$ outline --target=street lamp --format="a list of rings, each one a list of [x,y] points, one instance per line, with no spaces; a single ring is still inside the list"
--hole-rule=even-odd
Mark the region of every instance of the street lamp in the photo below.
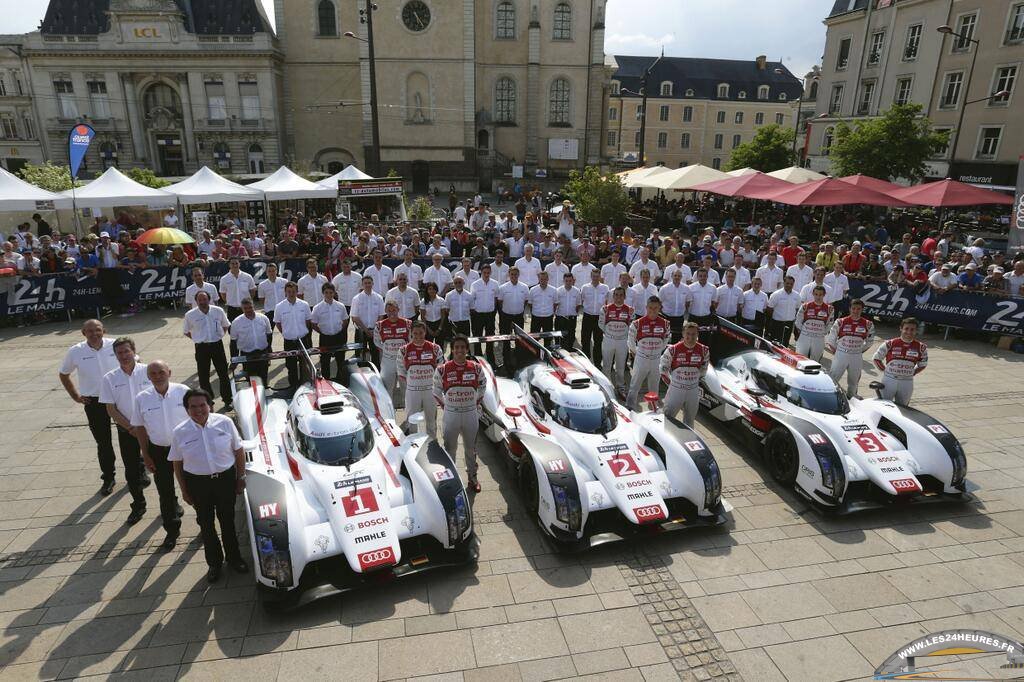
[[[373,23],[372,19],[373,13],[379,7],[371,0],[366,0],[365,7],[359,10],[360,22],[366,25],[367,39],[362,39],[350,31],[345,33],[345,37],[356,39],[367,43],[370,86],[370,97],[372,137],[371,149],[370,172],[375,176],[379,176],[381,160],[378,102],[377,96]]]
[[[798,100],[798,111],[794,126],[794,136],[792,146],[792,155],[795,161],[796,159],[796,154],[797,138],[799,134],[799,128],[802,112],[802,105],[804,98],[803,89],[800,97]],[[787,71],[780,68],[774,69],[774,73],[778,75],[786,75]],[[816,83],[819,80],[817,76],[813,76],[811,80]],[[799,165],[802,166],[802,158],[798,159]]]
[[[641,97],[641,121],[637,168],[643,167],[645,162],[646,111],[648,95],[648,79],[655,66],[664,58],[664,50],[662,50],[662,54],[650,64],[643,74],[639,93],[626,89],[619,90],[622,92]]]
[[[977,55],[980,50],[980,41],[972,37],[957,32],[948,25],[943,25],[935,29],[944,36],[951,35],[973,44],[972,57],[964,90],[964,96],[965,100],[969,93],[976,61]],[[950,166],[955,160],[956,152],[966,107],[968,102],[961,105],[957,124],[954,130],[950,153]],[[977,101],[984,101],[992,98],[990,97]]]

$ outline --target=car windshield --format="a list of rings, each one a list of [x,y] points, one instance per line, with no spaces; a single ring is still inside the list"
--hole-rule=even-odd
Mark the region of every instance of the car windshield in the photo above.
[[[791,386],[787,386],[786,398],[793,404],[815,412],[827,414],[845,414],[850,411],[846,397],[838,387],[830,391],[823,391],[809,390]]]
[[[297,445],[304,456],[312,462],[329,466],[348,466],[362,459],[372,451],[374,443],[373,431],[369,423],[365,423],[362,429],[346,434],[318,437],[297,433]]]
[[[557,404],[553,405],[552,416],[563,427],[582,433],[606,433],[615,429],[616,425],[616,414],[609,400],[604,405],[584,408],[569,407]]]

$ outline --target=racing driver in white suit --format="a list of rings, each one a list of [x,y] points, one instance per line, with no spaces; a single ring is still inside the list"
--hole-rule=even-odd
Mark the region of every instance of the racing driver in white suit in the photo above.
[[[661,304],[660,298],[653,296],[647,300],[645,315],[634,320],[630,326],[627,342],[628,351],[634,355],[631,380],[627,397],[627,405],[632,409],[636,410],[638,406],[637,401],[641,388],[646,380],[648,392],[658,392],[660,376],[659,367],[661,358],[670,336],[670,322],[660,316]]]
[[[704,344],[699,342],[699,326],[693,322],[685,322],[682,329],[682,340],[666,348],[660,359],[660,371],[662,379],[670,385],[664,400],[664,414],[667,418],[676,416],[681,408],[683,412],[683,423],[692,429],[699,407],[699,400],[701,393],[699,382],[708,370],[710,359],[710,349]]]
[[[616,287],[612,293],[612,302],[605,305],[601,309],[598,322],[599,328],[604,333],[602,348],[602,371],[613,383],[616,390],[623,394],[625,393],[625,366],[627,358],[627,340],[630,324],[633,319],[633,309],[625,304],[626,290],[622,287]],[[614,379],[612,373],[614,368]]]
[[[397,385],[398,371],[397,367],[400,351],[410,340],[410,321],[399,316],[399,305],[394,299],[386,301],[385,308],[386,316],[377,322],[373,331],[373,342],[380,351],[381,362],[380,370],[381,378],[392,400],[394,400]]]
[[[825,339],[825,347],[833,356],[829,374],[838,384],[844,373],[847,373],[847,396],[856,398],[863,368],[863,353],[870,348],[874,334],[874,325],[872,321],[862,316],[864,304],[860,298],[850,301],[850,314],[838,320],[831,328]]]
[[[477,461],[476,440],[479,422],[480,407],[485,391],[485,379],[482,367],[474,361],[468,360],[469,340],[463,335],[457,335],[451,341],[452,359],[440,365],[434,373],[433,384],[433,394],[438,406],[443,408],[443,446],[454,459],[459,439],[461,436],[465,453],[469,490],[479,493],[481,488],[477,478]]]
[[[427,435],[436,439],[436,405],[432,395],[434,375],[436,368],[443,360],[443,352],[437,344],[426,340],[426,324],[420,320],[411,324],[412,341],[400,349],[397,365],[398,378],[404,383],[405,389],[406,429],[408,426],[408,416],[421,411],[424,415]]]

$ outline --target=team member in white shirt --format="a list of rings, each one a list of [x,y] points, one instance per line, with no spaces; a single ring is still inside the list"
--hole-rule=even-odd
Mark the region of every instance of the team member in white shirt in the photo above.
[[[105,374],[102,379],[99,400],[116,426],[120,453],[125,472],[125,477],[132,500],[126,525],[133,525],[141,519],[147,509],[143,488],[150,482],[145,475],[138,441],[135,437],[130,421],[136,394],[152,385],[147,375],[145,364],[137,362],[134,340],[127,337],[120,337],[111,345],[120,366]]]
[[[345,350],[339,350],[332,353],[325,353],[326,349],[343,347],[346,343],[348,322],[349,316],[345,306],[336,300],[336,289],[331,283],[323,286],[324,300],[312,308],[310,320],[312,328],[318,332],[318,345],[321,349],[321,372],[323,376],[329,378],[333,376],[340,381],[344,362]],[[336,375],[331,375],[330,366],[332,357],[336,366]]]
[[[502,336],[512,333],[513,324],[525,329],[525,309],[529,296],[529,288],[519,280],[519,269],[513,266],[509,270],[509,281],[502,284],[498,287],[497,299],[499,315],[499,332]],[[511,367],[514,363],[514,357],[509,352],[509,347],[507,343],[501,345],[501,353],[505,364]]]
[[[579,310],[582,303],[582,294],[580,289],[574,285],[575,279],[571,273],[564,273],[563,278],[563,286],[558,288],[555,313],[556,317],[555,328],[563,334],[559,346],[570,350],[575,348],[576,338],[576,332]]]
[[[831,287],[831,300],[827,302],[833,303],[837,316],[844,313],[849,308],[848,301],[848,296],[850,288],[849,279],[845,273],[842,261],[839,258],[833,266],[833,271],[827,274],[824,279],[824,283],[827,287]]]
[[[420,283],[423,277],[423,272],[421,267],[413,261],[415,255],[411,249],[407,249],[404,254],[404,261],[394,268],[393,275],[396,282],[401,274],[406,275],[408,286],[418,292]]]
[[[620,262],[620,252],[617,250],[613,250],[610,257],[610,261],[601,267],[601,281],[608,286],[610,290],[620,285],[620,275],[628,272],[627,267]]]
[[[495,312],[499,285],[497,281],[491,277],[492,268],[490,264],[483,264],[480,269],[480,278],[471,284],[470,291],[472,297],[471,312],[471,320],[472,334],[477,337],[494,335],[496,330]],[[496,364],[494,345],[489,343],[486,347],[487,359],[492,365]],[[477,348],[478,356],[481,350]]]
[[[766,255],[767,263],[756,270],[756,277],[760,278],[762,282],[762,289],[769,295],[782,287],[785,274],[780,267],[776,264],[778,256],[773,250]]]
[[[519,259],[525,255],[525,239],[523,238],[519,229],[514,229],[511,237],[506,238],[504,242],[506,246],[510,260],[515,259]]]
[[[368,276],[372,278],[374,283],[373,290],[384,297],[390,289],[394,280],[394,275],[391,268],[383,264],[382,259],[383,259],[382,252],[377,248],[373,253],[373,263],[363,269],[362,273],[363,277]]]
[[[434,283],[428,283],[425,287],[425,293],[420,308],[421,318],[427,326],[427,339],[439,345],[443,344],[444,299],[438,295],[438,286]]]
[[[444,267],[442,263],[442,257],[439,253],[432,255],[432,265],[425,270],[423,277],[423,284],[433,283],[437,285],[440,297],[446,295],[453,285],[453,276],[450,270]]]
[[[385,303],[390,300],[394,300],[399,305],[399,315],[404,318],[411,320],[416,319],[419,310],[420,300],[418,291],[408,285],[407,276],[404,272],[396,275],[396,286],[388,291],[385,297]]]
[[[306,302],[311,308],[323,299],[322,290],[322,286],[328,282],[326,276],[318,272],[317,263],[315,259],[311,258],[306,261],[307,273],[298,280],[298,297]]]
[[[271,262],[266,265],[266,279],[260,282],[257,288],[257,295],[263,302],[263,313],[273,325],[274,320],[273,318],[276,305],[285,298],[284,288],[288,280],[278,277],[278,269],[275,263]]]
[[[230,258],[229,263],[229,272],[222,276],[218,284],[220,302],[225,308],[229,321],[233,321],[241,312],[241,299],[246,298],[253,298],[256,294],[256,283],[251,275],[240,270],[240,262],[238,258]]]
[[[218,378],[221,399],[226,407],[230,407],[232,403],[229,369],[222,340],[225,332],[231,327],[224,310],[219,307],[210,304],[210,299],[206,292],[199,292],[196,296],[197,307],[185,313],[183,334],[194,342],[198,380],[201,387],[212,395],[212,388],[210,382],[210,368],[211,362],[216,370]]]
[[[769,297],[761,288],[761,277],[754,277],[751,282],[751,289],[744,292],[740,323],[745,328],[759,335],[764,334],[765,322],[765,311],[767,307]]]
[[[638,316],[642,315],[646,309],[646,304],[649,299],[659,295],[659,290],[652,282],[651,270],[643,268],[638,271],[639,282],[633,285],[627,292],[627,298],[626,303],[634,309],[634,314]]]
[[[788,347],[798,310],[802,302],[799,293],[794,290],[794,278],[788,275],[784,278],[783,289],[775,291],[770,295],[766,312],[766,336]]]
[[[690,296],[689,286],[684,282],[685,272],[680,268],[674,268],[670,271],[666,268],[670,281],[662,286],[659,291],[658,296],[662,302],[662,315],[669,321],[672,335],[670,342],[677,343],[682,337],[682,329],[686,313],[686,309]]]
[[[454,280],[454,289],[445,296],[445,304],[444,308],[446,324],[449,338],[457,334],[469,336],[471,332],[471,314],[473,297],[469,290],[465,288],[465,282],[461,275],[455,275]]]
[[[590,272],[590,282],[581,287],[582,312],[583,316],[581,327],[581,348],[583,353],[591,359],[596,366],[600,366],[603,355],[603,332],[599,326],[600,314],[608,298],[609,287],[600,281],[600,271],[594,267]]]
[[[736,322],[738,317],[740,308],[743,303],[744,293],[742,289],[735,284],[735,270],[729,269],[725,271],[725,282],[717,287],[715,313],[719,316],[726,319],[731,322]]]
[[[480,278],[480,274],[472,268],[472,258],[464,257],[461,262],[461,267],[453,271],[453,276],[462,276],[465,288],[470,289],[472,284]]]
[[[557,302],[557,295],[555,287],[549,286],[547,272],[541,272],[539,276],[539,283],[531,288],[528,299],[531,319],[530,328],[530,333],[549,332],[554,331],[554,315]],[[545,344],[551,345],[550,338]]]
[[[231,322],[230,335],[232,342],[236,344],[239,353],[244,356],[260,356],[269,352],[273,333],[273,326],[268,317],[261,313],[256,312],[252,300],[246,297],[241,300],[242,313]],[[256,360],[243,363],[243,369],[248,377],[260,377],[264,388],[268,385],[269,360]]]
[[[681,284],[686,285],[691,283],[693,278],[691,268],[685,264],[685,255],[681,253],[675,253],[674,262],[668,265],[663,272],[664,277],[668,282],[672,282],[673,273],[678,270],[682,273]]]
[[[650,278],[652,282],[656,282],[661,275],[661,269],[657,263],[649,257],[650,253],[649,248],[645,246],[640,249],[639,257],[632,265],[629,270],[630,277],[637,281],[640,271],[645,269],[650,272]],[[638,310],[645,310],[647,306],[643,305]]]
[[[564,281],[564,275],[571,272],[569,266],[564,263],[562,259],[562,252],[559,250],[554,252],[553,261],[543,268],[548,276],[548,280],[549,284],[560,286]]]
[[[802,291],[804,286],[808,284],[813,280],[815,268],[807,264],[807,255],[804,251],[797,255],[797,263],[787,269],[786,275],[794,278],[794,290],[798,292]]]
[[[90,431],[97,446],[97,456],[103,481],[100,494],[106,496],[114,490],[115,460],[110,427],[110,417],[99,399],[103,376],[118,367],[118,362],[113,350],[114,339],[104,337],[104,326],[99,320],[91,319],[83,323],[81,332],[85,340],[76,344],[69,349],[59,369],[59,381],[73,401],[83,405]],[[78,387],[71,378],[71,373],[78,373]]]
[[[515,264],[520,273],[520,278],[522,282],[531,288],[539,284],[542,267],[540,260],[533,257],[534,250],[532,244],[527,244],[524,249],[524,256],[518,259]]]
[[[241,554],[234,522],[235,498],[245,489],[245,457],[238,431],[230,418],[212,412],[212,399],[207,392],[191,390],[185,394],[184,402],[189,418],[174,428],[168,460],[173,463],[176,478],[184,500],[195,507],[203,543],[205,558],[208,565],[207,581],[213,583],[219,579],[224,561],[237,573],[246,573],[249,569]],[[219,538],[214,523],[215,518],[219,522],[221,534]]]
[[[219,299],[219,293],[217,287],[210,283],[205,281],[205,275],[202,267],[197,266],[192,268],[192,273],[193,283],[186,288],[184,298],[184,303],[187,308],[196,308],[195,296],[198,291],[206,291],[211,302]]]
[[[362,290],[354,296],[350,313],[350,318],[356,326],[355,337],[355,342],[364,344],[364,352],[369,352],[372,361],[379,367],[380,358],[378,350],[373,341],[373,334],[376,324],[385,314],[385,300],[373,288],[373,278],[365,275],[362,279]]]
[[[283,350],[298,350],[301,344],[308,348],[313,344],[310,331],[311,308],[308,302],[297,298],[298,288],[296,283],[288,282],[285,288],[286,298],[275,308],[275,325],[282,334],[284,341]],[[298,388],[302,375],[306,371],[297,357],[288,357],[286,361],[289,389]]]
[[[359,293],[362,287],[362,276],[352,270],[352,264],[347,258],[341,263],[342,271],[331,280],[336,290],[338,300],[346,309],[351,319],[352,313],[352,305],[354,297]],[[345,324],[345,340],[347,343],[347,338],[348,324]]]
[[[575,284],[590,282],[591,272],[598,269],[590,260],[590,255],[587,251],[583,251],[580,256],[580,262],[572,266],[570,271],[573,276]]]
[[[509,265],[504,262],[504,251],[500,249],[495,251],[494,260],[491,264],[491,277],[497,282],[499,286],[509,281]]]
[[[814,276],[811,282],[805,285],[800,289],[801,301],[805,303],[814,299],[813,291],[818,286],[824,287],[826,292],[823,302],[831,304],[833,303],[834,294],[831,287],[826,285],[824,281],[826,275],[826,271],[824,267],[819,266],[814,269]]]
[[[134,399],[130,423],[139,444],[145,466],[152,473],[159,500],[163,528],[167,534],[161,546],[165,551],[173,548],[180,533],[182,511],[176,496],[172,464],[167,459],[172,438],[173,429],[187,418],[183,400],[188,387],[182,384],[170,382],[171,370],[163,360],[150,362],[146,369],[151,385],[138,393]]]
[[[708,281],[708,269],[702,268],[696,272],[696,281],[689,285],[690,295],[688,306],[688,321],[694,322],[700,327],[708,328],[715,324],[714,312],[717,294],[717,287]]]
[[[735,274],[735,285],[743,291],[745,291],[750,288],[751,282],[751,277],[750,270],[742,264],[742,261],[737,261],[731,269]]]

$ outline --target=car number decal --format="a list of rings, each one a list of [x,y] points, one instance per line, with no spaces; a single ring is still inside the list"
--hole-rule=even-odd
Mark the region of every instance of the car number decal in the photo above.
[[[341,497],[344,510],[346,516],[354,516],[379,511],[378,504],[372,488],[368,487],[364,487],[353,491],[349,494]]]
[[[631,455],[627,453],[619,453],[608,459],[607,462],[614,476],[619,477],[633,475],[641,473],[638,465]]]
[[[853,441],[866,453],[874,453],[887,451],[887,449],[880,439],[874,434],[866,432],[854,436]]]

